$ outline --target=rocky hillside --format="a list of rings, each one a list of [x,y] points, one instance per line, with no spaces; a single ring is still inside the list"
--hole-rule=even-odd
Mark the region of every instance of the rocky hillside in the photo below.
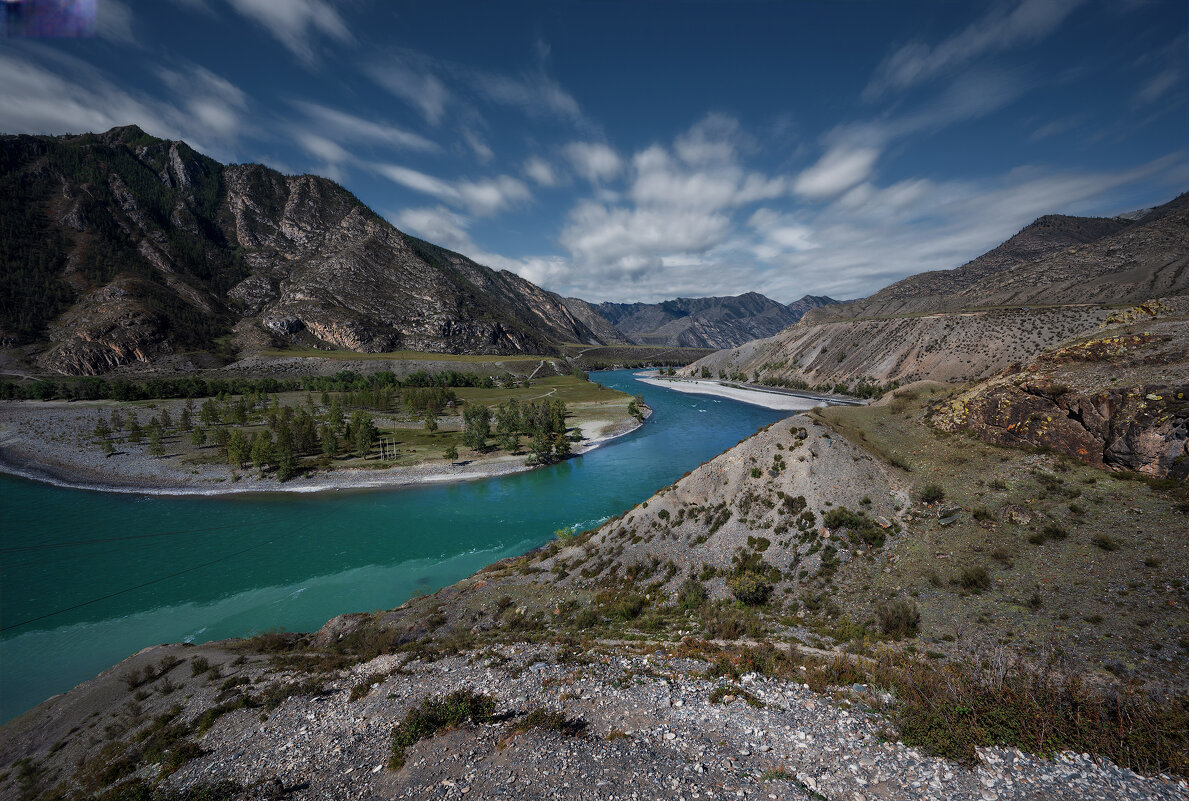
[[[752,292],[733,297],[683,298],[651,304],[602,303],[594,306],[595,311],[607,320],[623,335],[637,344],[722,348],[734,347],[750,340],[770,336],[797,322],[807,309],[835,302],[830,299],[807,296],[786,307],[760,294]]]
[[[80,136],[6,136],[0,139],[1,254],[6,268],[0,284],[0,340],[6,348],[24,347],[48,372],[94,375],[124,364],[155,362],[184,351],[207,355],[200,367],[236,349],[293,344],[373,353],[400,349],[478,354],[555,353],[563,342],[605,343],[562,299],[508,272],[495,272],[462,256],[402,234],[332,181],[312,176],[286,176],[259,165],[221,165],[181,143],[155,139],[133,126]]]
[[[1120,218],[1086,218],[1057,215],[1043,216],[1000,245],[957,269],[919,273],[885,288],[867,298],[811,314],[811,322],[896,315],[922,314],[990,306],[1060,305],[1083,303],[1134,303],[1158,296],[1181,294],[1189,290],[1189,194],[1183,195],[1132,220]]]
[[[811,310],[794,326],[772,337],[717,352],[688,369],[685,374],[725,375],[784,386],[809,386],[919,380],[968,381],[984,379],[1014,364],[1026,364],[1043,352],[1078,337],[1092,335],[1110,315],[1113,305],[1189,295],[1189,197],[1185,194],[1164,205],[1147,211],[1136,220],[1044,216],[1000,246],[956,270],[924,273],[900,281],[865,299]]]
[[[1185,576],[1189,563],[1175,494],[1057,456],[954,437],[927,425],[931,411],[955,398],[947,386],[917,384],[868,407],[839,407],[779,421],[592,532],[563,538],[391,611],[339,616],[311,635],[269,633],[246,641],[153,647],[9,723],[0,732],[0,798],[143,799],[488,798],[886,798],[1007,799],[1189,798],[1189,710],[1183,697],[1189,642]]]

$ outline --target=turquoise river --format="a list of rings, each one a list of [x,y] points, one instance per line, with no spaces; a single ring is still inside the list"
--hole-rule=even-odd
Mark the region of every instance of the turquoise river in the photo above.
[[[172,641],[203,642],[273,629],[313,630],[338,613],[394,608],[416,593],[433,592],[497,560],[539,547],[563,526],[591,527],[627,509],[760,428],[790,414],[708,396],[682,394],[636,382],[628,371],[594,373],[591,379],[644,397],[655,412],[643,427],[582,456],[549,467],[498,478],[400,489],[297,494],[281,493],[221,497],[133,495],[70,490],[0,475],[0,722],[95,675],[145,646]]]

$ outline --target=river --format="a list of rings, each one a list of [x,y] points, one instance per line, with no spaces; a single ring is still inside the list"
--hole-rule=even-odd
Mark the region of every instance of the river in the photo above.
[[[498,478],[388,490],[208,497],[145,496],[70,490],[0,475],[0,723],[85,680],[148,645],[178,641],[202,642],[275,629],[311,631],[339,613],[394,608],[415,594],[433,592],[491,563],[543,544],[562,526],[588,528],[622,512],[764,426],[790,414],[720,398],[677,393],[636,381],[629,370],[592,373],[592,380],[644,397],[655,412],[643,428],[586,454],[549,467]]]

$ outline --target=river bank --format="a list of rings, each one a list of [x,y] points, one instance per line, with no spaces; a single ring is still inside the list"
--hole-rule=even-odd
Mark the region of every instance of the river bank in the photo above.
[[[682,393],[722,397],[774,410],[803,411],[835,402],[824,397],[814,397],[808,394],[794,394],[787,392],[727,385],[714,380],[661,378],[654,373],[641,373],[636,376],[640,382]]]
[[[306,493],[361,489],[388,489],[424,484],[478,480],[522,472],[545,466],[525,464],[526,454],[486,455],[451,463],[443,458],[412,466],[374,467],[353,467],[315,471],[286,482],[245,471],[231,471],[227,465],[183,461],[178,454],[150,457],[145,446],[124,445],[109,457],[98,451],[85,435],[70,434],[86,430],[97,409],[116,404],[52,402],[14,402],[5,405],[0,430],[0,473],[71,489],[150,495],[190,495],[211,496],[269,492]],[[633,418],[626,420],[586,420],[583,426],[594,434],[572,445],[572,456],[579,456],[638,429],[644,422]],[[645,420],[652,410],[644,409]]]

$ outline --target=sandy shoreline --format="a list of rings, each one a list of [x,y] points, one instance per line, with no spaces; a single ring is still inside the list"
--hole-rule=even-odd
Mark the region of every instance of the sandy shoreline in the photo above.
[[[828,405],[824,399],[820,401],[781,393],[727,386],[711,380],[669,380],[643,374],[635,376],[638,381],[682,393],[718,396],[774,410],[805,411],[818,406]]]
[[[223,496],[257,493],[308,493],[376,489],[389,489],[437,483],[480,480],[536,469],[545,465],[525,465],[525,456],[505,455],[470,463],[461,461],[456,465],[425,465],[372,470],[354,468],[324,472],[282,483],[272,478],[258,478],[246,472],[235,482],[222,471],[222,466],[186,466],[187,474],[167,459],[153,459],[142,454],[126,453],[109,459],[88,451],[51,446],[35,452],[8,430],[0,430],[0,473],[69,489],[147,495]],[[579,456],[640,428],[644,423],[632,419],[598,436],[573,445],[572,456]],[[134,468],[121,477],[112,477],[122,467]],[[64,458],[64,449],[75,458]]]

